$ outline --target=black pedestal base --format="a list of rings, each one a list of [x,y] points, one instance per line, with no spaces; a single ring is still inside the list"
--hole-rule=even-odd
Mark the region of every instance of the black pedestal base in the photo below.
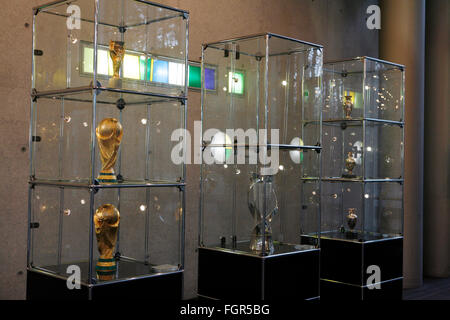
[[[27,300],[100,300],[107,299],[111,301],[128,300],[181,300],[182,296],[182,291],[183,271],[172,273],[144,277],[116,282],[102,283],[91,285],[81,284],[81,288],[69,290],[67,286],[66,279],[35,270],[29,270],[27,273]]]
[[[375,288],[370,289],[368,286],[359,286],[325,280],[321,280],[320,289],[321,295],[321,299],[325,301],[332,300],[402,300],[403,282],[403,278],[397,279],[379,283],[379,289]]]
[[[321,237],[321,289],[320,294],[322,300],[353,298],[354,299],[402,299],[402,279],[403,237],[389,238],[377,238],[372,235],[359,234],[358,239],[354,240],[347,239],[345,235],[336,233],[334,238],[328,234]],[[373,285],[379,283],[380,289],[369,289],[369,285]]]
[[[320,250],[316,249],[262,257],[225,250],[210,248],[199,248],[198,294],[202,297],[217,299],[270,300],[286,299],[293,300],[313,299],[319,297],[319,258]]]

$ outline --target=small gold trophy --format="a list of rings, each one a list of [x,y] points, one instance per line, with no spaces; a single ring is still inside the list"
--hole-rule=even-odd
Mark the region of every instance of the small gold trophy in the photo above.
[[[120,218],[120,214],[116,207],[110,204],[106,204],[99,207],[96,211],[94,217],[94,223],[98,249],[100,256],[96,266],[96,272],[99,280],[113,280],[117,269],[115,259],[113,255],[115,249]]]
[[[352,119],[351,114],[351,113],[353,109],[352,96],[348,95],[350,96],[345,96],[345,103],[344,101],[343,107],[345,115],[345,119],[350,120]]]
[[[350,230],[349,230],[347,234],[351,236],[353,236],[357,233],[354,230],[355,227],[357,223],[358,216],[355,214],[356,208],[349,208],[348,211],[348,215],[346,216],[347,222],[347,224]]]
[[[122,126],[118,120],[114,118],[106,118],[101,121],[96,129],[96,133],[100,154],[100,159],[102,164],[102,168],[97,179],[100,183],[116,183],[117,179],[113,168],[117,160],[120,143],[123,136],[123,131]]]
[[[356,208],[349,208],[348,211],[348,215],[346,216],[347,220],[347,224],[350,229],[350,231],[353,231],[356,225],[358,216],[355,214]]]
[[[352,152],[348,152],[348,156],[346,160],[345,161],[345,166],[348,172],[348,173],[343,175],[343,177],[350,178],[354,178],[357,176],[353,174],[353,170],[356,165],[356,161],[353,156],[353,154]]]
[[[109,50],[110,56],[113,62],[113,76],[109,81],[109,86],[113,88],[120,88],[122,87],[122,83],[120,77],[120,69],[123,63],[123,61],[125,53],[124,42],[118,41],[113,41],[111,40],[109,44]]]

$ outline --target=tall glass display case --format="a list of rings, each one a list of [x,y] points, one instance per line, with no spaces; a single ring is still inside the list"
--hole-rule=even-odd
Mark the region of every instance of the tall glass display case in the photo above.
[[[174,147],[183,142],[171,140],[172,131],[186,127],[188,30],[189,17],[186,11],[140,0],[60,0],[34,8],[33,41],[33,68],[30,139],[31,164],[29,197],[28,264],[27,297],[31,299],[58,298],[98,299],[112,297],[139,298],[181,298],[184,258],[185,166],[183,161],[173,161],[171,154]]]
[[[366,299],[377,298],[401,298],[402,290],[403,189],[404,127],[404,66],[368,57],[362,57],[344,61],[324,63],[324,83],[322,179],[321,266],[321,297],[334,299],[337,293],[347,293],[346,298]]]
[[[319,296],[319,283],[320,183],[322,79],[322,46],[274,34],[268,33],[202,45],[202,57],[202,151],[200,217],[198,296],[218,299],[238,297],[260,299],[284,298],[313,299]],[[304,238],[301,234],[314,234],[317,238]]]

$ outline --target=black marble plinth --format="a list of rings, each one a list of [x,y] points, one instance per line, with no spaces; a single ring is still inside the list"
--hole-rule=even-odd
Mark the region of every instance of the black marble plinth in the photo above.
[[[319,260],[320,250],[309,245],[276,245],[274,254],[266,256],[255,255],[248,252],[249,243],[239,243],[236,249],[224,248],[207,248],[203,247],[199,248],[198,294],[202,297],[217,299],[274,300],[283,299],[296,300],[313,299],[319,297]]]
[[[62,272],[67,269],[67,265],[49,266],[41,269],[41,270],[30,268],[27,273],[27,300],[86,300],[121,299],[130,300],[181,300],[182,294],[183,270],[167,273],[152,273],[150,265],[126,261],[118,261],[118,268],[116,280],[110,281],[99,281],[89,285],[86,279],[81,278],[81,284],[80,289],[68,289],[67,284],[67,279],[68,275]],[[72,263],[80,267],[82,275],[86,274],[86,270],[89,265],[85,262]]]
[[[402,299],[403,237],[388,237],[383,235],[365,234],[360,234],[356,237],[349,238],[346,233],[335,232],[321,235],[321,269],[320,273],[321,283],[320,295],[322,300],[351,298],[358,299]],[[380,271],[379,283],[380,289],[369,289],[369,285],[374,283],[373,271],[367,269],[371,266],[378,266]]]

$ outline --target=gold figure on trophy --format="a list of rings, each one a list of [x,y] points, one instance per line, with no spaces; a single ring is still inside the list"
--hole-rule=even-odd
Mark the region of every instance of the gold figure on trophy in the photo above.
[[[109,81],[109,86],[113,88],[121,88],[122,86],[121,80],[120,77],[120,69],[123,63],[123,61],[125,53],[124,42],[118,41],[113,41],[111,40],[109,44],[109,50],[110,56],[113,62],[113,76]]]
[[[102,168],[98,177],[98,181],[102,183],[116,183],[117,179],[113,168],[117,160],[120,143],[123,136],[123,131],[122,126],[118,120],[114,118],[106,118],[101,121],[96,129],[96,133],[100,154],[100,159],[102,163]]]
[[[345,161],[345,166],[348,172],[348,173],[343,175],[343,177],[349,178],[353,178],[357,177],[353,174],[353,169],[354,169],[356,165],[356,161],[353,156],[353,154],[352,152],[348,152],[348,156]]]
[[[96,211],[94,217],[95,232],[97,240],[98,249],[100,256],[96,266],[96,272],[99,280],[113,280],[117,269],[115,259],[113,255],[115,249],[120,218],[120,214],[116,207],[110,204],[106,204],[99,207]]]
[[[347,220],[347,224],[350,229],[350,232],[354,232],[353,231],[357,223],[358,216],[355,214],[356,208],[349,208],[348,211],[348,215],[346,216]]]
[[[352,119],[351,114],[351,113],[353,109],[352,96],[348,95],[349,96],[345,96],[345,103],[344,101],[343,107],[345,115],[345,119],[349,120]]]

